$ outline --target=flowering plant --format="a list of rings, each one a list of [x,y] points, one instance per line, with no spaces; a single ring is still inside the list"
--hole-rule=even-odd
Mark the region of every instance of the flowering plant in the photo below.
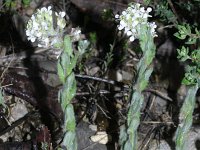
[[[140,111],[143,103],[144,97],[142,93],[142,92],[146,87],[148,84],[149,78],[153,70],[151,63],[153,59],[155,56],[155,52],[156,48],[154,44],[153,38],[157,36],[155,31],[156,25],[153,21],[153,23],[149,23],[147,19],[152,16],[148,14],[153,10],[149,7],[146,11],[145,8],[136,3],[129,6],[126,10],[122,12],[122,15],[117,15],[114,17],[121,21],[119,26],[118,24],[118,29],[120,30],[124,29],[126,34],[130,37],[130,41],[134,41],[135,39],[139,39],[141,49],[143,53],[142,57],[137,65],[137,77],[133,82],[133,86],[132,93],[130,101],[130,105],[128,110],[127,119],[126,123],[122,126],[121,125],[120,136],[119,140],[121,146],[121,150],[136,150],[137,148],[137,129],[139,125],[140,121]]]
[[[51,6],[47,7],[49,8],[44,7],[38,10],[35,15],[32,15],[31,19],[28,21],[26,33],[29,41],[33,42],[38,41],[38,47],[55,48],[62,50],[61,55],[59,55],[58,64],[57,62],[58,68],[58,75],[63,86],[61,90],[60,88],[58,99],[61,104],[62,109],[64,113],[64,117],[63,130],[64,134],[63,141],[61,144],[62,148],[70,150],[77,150],[76,131],[75,133],[76,123],[73,106],[71,102],[76,93],[76,83],[75,76],[73,70],[76,65],[77,60],[79,55],[82,55],[81,50],[79,50],[79,53],[73,54],[72,41],[76,41],[80,39],[80,33],[81,33],[80,29],[72,28],[70,35],[64,35],[64,28],[66,24],[64,17],[66,12],[58,12],[60,13],[55,12],[56,18],[57,16],[56,28],[54,28],[53,23],[52,13]]]
[[[178,150],[187,149],[187,147],[186,140],[187,142],[188,133],[192,125],[193,115],[192,117],[195,108],[196,96],[198,90],[200,86],[200,48],[198,45],[198,41],[200,38],[200,32],[197,28],[193,29],[191,25],[187,24],[182,24],[184,25],[177,25],[177,27],[178,31],[174,34],[178,39],[182,40],[186,40],[185,44],[187,44],[186,48],[183,44],[180,49],[177,49],[178,54],[177,58],[181,61],[184,62],[188,61],[185,70],[186,72],[184,78],[183,77],[182,83],[188,86],[188,90],[183,104],[179,114],[179,124],[175,134],[176,144],[176,149]],[[197,49],[192,49],[188,47],[188,45],[193,45],[195,44],[197,45]],[[195,33],[191,33],[194,29]]]
[[[115,18],[119,20],[120,20],[120,24],[118,25],[118,29],[121,30],[123,30],[124,29],[127,36],[130,36],[130,41],[134,41],[134,40],[139,38],[139,34],[141,31],[141,25],[145,25],[150,28],[151,34],[154,37],[158,36],[157,35],[155,31],[155,28],[158,26],[154,23],[156,22],[149,23],[147,20],[149,16],[150,17],[152,16],[148,14],[153,10],[151,9],[153,8],[149,7],[145,10],[145,8],[144,7],[140,7],[140,5],[138,2],[137,4],[129,6],[126,10],[123,11],[121,15],[115,15]]]
[[[51,6],[47,7],[49,8],[44,7],[40,9],[38,9],[34,16],[33,14],[30,20],[29,20],[27,25],[26,34],[28,38],[31,42],[33,42],[37,41],[38,43],[38,47],[47,47],[60,48],[63,42],[63,36],[64,30],[63,30],[66,24],[66,22],[64,18],[65,14],[65,12],[58,12],[60,13],[55,12],[55,14],[57,18],[57,26],[54,30],[53,23],[52,13],[53,13]]]

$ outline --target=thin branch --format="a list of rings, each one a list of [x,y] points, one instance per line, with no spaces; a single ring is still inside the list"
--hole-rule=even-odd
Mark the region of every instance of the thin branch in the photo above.
[[[181,22],[180,18],[175,9],[171,0],[168,0],[168,2],[173,12],[177,18],[179,22]]]
[[[104,109],[103,111],[103,108],[97,104],[96,103],[97,106],[103,113],[107,118],[111,119],[106,113]]]
[[[111,85],[115,84],[115,81],[101,78],[90,76],[86,75],[82,75],[78,74],[80,75],[74,75],[79,78],[90,79],[102,82],[105,82],[109,84],[113,84]]]
[[[143,91],[145,92],[149,92],[153,93],[162,98],[171,102],[174,100],[169,97],[165,95],[161,92],[157,90],[153,89],[147,89]]]
[[[0,132],[0,136],[1,136],[10,131],[25,121],[30,117],[35,114],[39,112],[37,111],[32,111],[34,112],[30,112],[28,113],[24,116],[11,124],[11,126],[9,126],[5,129]]]

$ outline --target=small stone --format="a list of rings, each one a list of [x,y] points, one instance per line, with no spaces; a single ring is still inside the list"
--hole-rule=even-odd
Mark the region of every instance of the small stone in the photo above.
[[[13,122],[21,118],[28,113],[28,111],[25,105],[25,104],[19,102],[21,101],[17,101],[16,105],[12,108],[11,109],[11,113],[10,111],[11,115],[10,120],[8,121]]]
[[[35,11],[31,8],[27,8],[26,13],[26,15],[31,16],[34,12]]]
[[[93,142],[97,142],[101,144],[105,144],[104,145],[108,143],[109,139],[109,135],[104,131],[100,131],[102,132],[97,132],[96,135],[91,136],[90,138]]]

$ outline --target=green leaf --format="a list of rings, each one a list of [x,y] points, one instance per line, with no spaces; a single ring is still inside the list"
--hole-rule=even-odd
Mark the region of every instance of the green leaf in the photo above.
[[[77,150],[77,146],[76,133],[74,132],[68,131],[67,133],[66,131],[62,144],[62,149],[71,150]]]
[[[125,125],[121,125],[120,129],[120,133],[119,138],[120,139],[119,142],[120,145],[123,145],[124,142],[127,141],[127,136],[126,129]]]
[[[191,37],[187,40],[188,41],[184,43],[188,44],[195,44],[197,40],[196,38],[192,37]]]
[[[69,67],[68,71],[69,69],[68,74],[70,74],[75,67],[77,62],[78,56],[80,55],[74,55],[76,56],[72,57],[68,67]]]
[[[149,80],[149,78],[153,70],[151,67],[150,69],[146,70],[144,74],[139,76],[139,81],[138,79],[139,84],[138,82],[139,85],[138,90],[142,91],[147,87]]]
[[[177,32],[173,35],[176,37],[182,40],[186,38],[186,35],[182,34],[178,32]]]
[[[76,64],[77,58],[76,56],[71,58],[69,56],[66,52],[63,52],[60,57],[58,61],[57,67],[58,69],[58,74],[60,79],[62,83],[64,83],[68,75],[71,74],[72,70],[75,68]]]
[[[61,63],[61,60],[58,60],[57,68],[58,72],[58,75],[61,82],[64,83],[65,81],[65,74],[64,69]]]
[[[62,94],[61,97],[61,105],[63,110],[65,110],[66,106],[68,105],[75,95],[76,93],[76,82],[74,73],[70,74],[67,78],[66,83],[64,83],[61,94]]]
[[[104,21],[108,21],[108,20],[113,18],[113,10],[111,9],[105,9],[101,12],[101,16],[103,20]]]
[[[144,0],[145,5],[150,5],[148,4],[152,1],[150,0]]]
[[[64,50],[71,58],[73,55],[72,43],[69,35],[66,35],[64,38]]]
[[[200,37],[200,33],[196,27],[195,29],[195,34],[199,37]]]
[[[1,88],[0,90],[0,106],[1,104],[4,108],[5,106],[4,99]]]
[[[185,31],[185,32],[187,35],[191,35],[191,29],[190,24],[186,24]]]
[[[177,25],[178,30],[179,31],[175,33],[174,36],[182,40],[183,40],[187,37],[185,36],[190,36],[191,34],[191,29],[189,24],[186,24],[182,25]]]
[[[70,63],[70,59],[68,55],[66,54],[68,53],[63,52],[60,57],[58,61],[57,67],[58,69],[58,75],[62,83],[64,83],[70,71],[71,73],[72,69],[69,67],[68,66]]]
[[[29,6],[31,1],[32,0],[22,0],[22,1],[25,6]]]
[[[124,146],[124,150],[136,150],[134,149],[133,148],[129,140],[127,140]]]
[[[89,38],[92,44],[95,45],[97,42],[97,36],[95,32],[91,32],[89,35]]]
[[[69,105],[68,104],[64,113],[65,115],[64,123],[65,121],[65,127],[66,131],[70,131],[75,132],[76,123],[75,122],[75,116],[73,106],[74,105],[70,104]]]
[[[53,44],[53,47],[56,49],[63,49],[63,45],[64,45],[63,41],[58,41],[58,42]]]
[[[78,42],[78,47],[79,55],[81,55],[85,53],[88,48],[90,44],[91,43],[87,40],[82,40]]]
[[[193,51],[192,50],[191,57],[193,62],[196,63],[200,63],[200,49],[198,49]]]
[[[182,46],[182,48],[181,49],[177,49],[178,54],[177,58],[181,60],[179,61],[187,61],[185,60],[190,59],[189,55],[188,57],[189,49],[190,48]]]
[[[197,81],[193,74],[192,75],[189,71],[188,73],[185,73],[185,77],[183,78],[182,83],[186,85],[193,85],[197,83]]]
[[[5,5],[7,8],[11,8],[9,7],[14,8],[16,7],[16,1],[8,0],[6,0]]]
[[[185,150],[187,146],[185,144],[187,139],[188,133],[192,125],[192,119],[193,119],[192,115],[194,110],[195,104],[195,99],[196,93],[198,89],[198,87],[196,83],[195,85],[191,86],[189,86],[189,91],[188,89],[187,95],[184,102],[180,112],[180,116],[179,117],[180,123],[178,127],[175,135],[176,139],[176,150]]]

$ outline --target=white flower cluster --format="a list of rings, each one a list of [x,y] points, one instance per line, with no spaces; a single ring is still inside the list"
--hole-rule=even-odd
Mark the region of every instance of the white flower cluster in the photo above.
[[[81,32],[80,28],[76,27],[78,28],[72,28],[70,34],[70,35],[72,38],[73,43],[75,41],[79,41],[81,39],[80,35],[81,37]]]
[[[34,16],[33,14],[30,20],[29,20],[27,25],[26,34],[28,38],[31,42],[33,42],[37,41],[38,43],[38,47],[46,47],[46,48],[50,47],[59,48],[59,47],[62,43],[63,39],[62,40],[63,36],[64,30],[63,30],[66,24],[66,22],[64,18],[65,14],[65,12],[58,12],[60,13],[55,12],[55,16],[57,17],[57,25],[56,29],[54,29],[53,24],[53,22],[51,6],[47,7],[49,8],[44,7],[40,9],[38,9]]]
[[[158,36],[157,35],[155,31],[155,30],[157,26],[155,23],[156,22],[149,23],[147,19],[152,16],[148,14],[152,11],[152,8],[148,7],[145,11],[145,8],[144,7],[140,7],[140,5],[138,2],[137,4],[133,4],[130,6],[124,11],[123,11],[121,15],[115,15],[115,18],[118,20],[120,20],[120,24],[118,26],[118,30],[122,30],[124,29],[127,36],[130,36],[130,41],[133,41],[138,38],[140,30],[141,25],[145,25],[145,24],[150,28],[152,36],[154,37]]]

